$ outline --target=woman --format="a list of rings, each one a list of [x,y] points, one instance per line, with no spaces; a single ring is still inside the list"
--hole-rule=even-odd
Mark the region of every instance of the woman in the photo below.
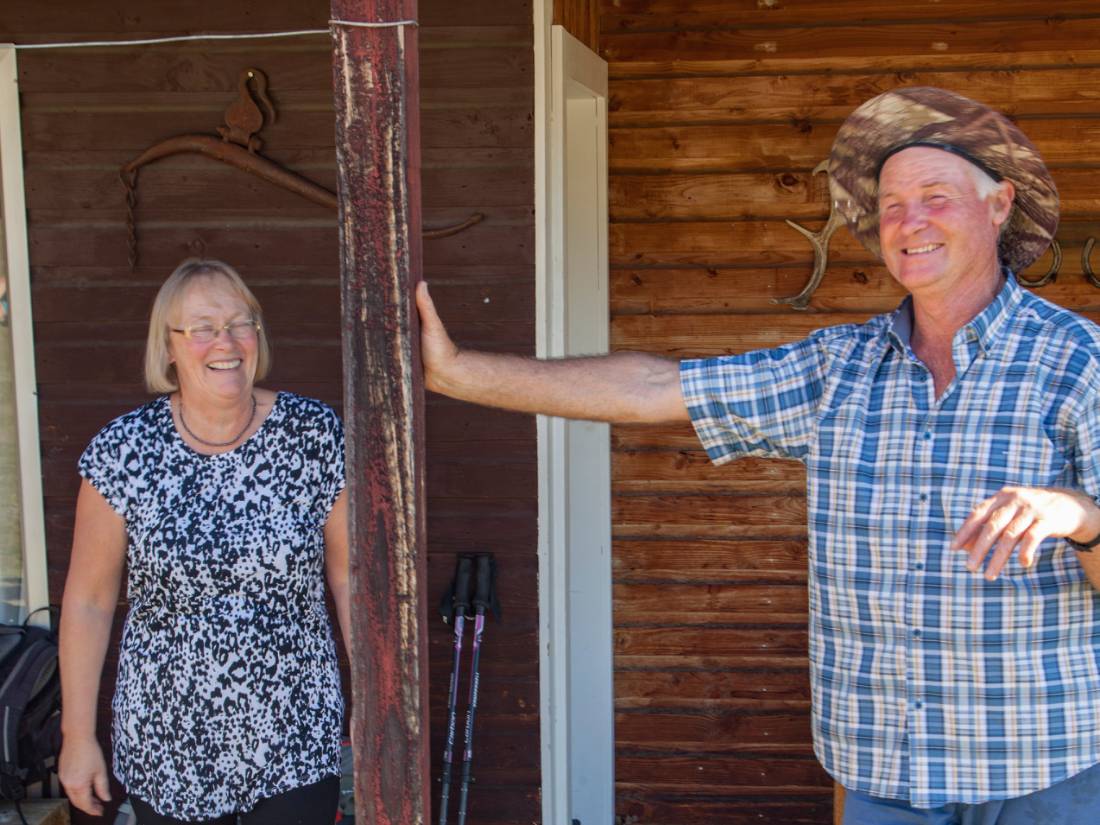
[[[338,802],[343,706],[334,644],[324,598],[324,580],[329,583],[342,629],[348,628],[348,552],[342,428],[333,410],[318,401],[254,386],[268,371],[270,355],[258,303],[234,269],[216,260],[189,260],[180,265],[160,289],[151,314],[145,362],[146,384],[161,397],[113,421],[95,437],[82,456],[73,548],[60,625],[64,739],[58,771],[71,801],[81,810],[99,814],[108,795],[108,774],[95,732],[96,697],[124,567],[127,571],[129,608],[121,644],[113,723],[114,772],[126,784],[140,825],[192,823],[287,825],[330,825]]]

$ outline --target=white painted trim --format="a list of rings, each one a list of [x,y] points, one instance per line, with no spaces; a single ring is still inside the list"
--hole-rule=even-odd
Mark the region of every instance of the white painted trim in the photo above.
[[[614,819],[614,755],[611,604],[610,443],[608,426],[539,416],[537,423],[539,473],[540,681],[543,823],[605,825]],[[558,26],[551,26],[551,0],[535,0],[536,355],[544,358],[608,351],[606,63]],[[580,205],[570,206],[566,145],[571,139],[579,144],[587,166],[577,179],[582,185]],[[570,277],[568,262],[579,246],[590,263],[594,248],[596,265]],[[581,128],[567,131],[567,112],[583,119]],[[571,246],[570,219],[582,222],[575,227]]]
[[[550,498],[550,481],[544,469],[550,462],[552,445],[561,445],[562,421],[539,416],[537,420],[538,501],[539,527],[538,537],[539,667],[542,822],[546,825],[568,825],[568,718],[564,710],[567,694],[565,669],[557,666],[553,653],[566,647],[567,641],[561,619],[564,612],[564,596],[552,583],[562,579],[562,571],[553,567],[562,557],[549,554],[551,525],[562,523],[561,502]],[[540,357],[560,344],[552,339],[553,331],[548,315],[553,305],[548,274],[560,265],[560,258],[555,262],[551,248],[552,203],[548,195],[552,175],[547,150],[551,117],[551,69],[550,65],[553,0],[534,0],[534,86],[536,317],[536,354]],[[556,460],[561,461],[560,451],[556,450]]]
[[[24,592],[28,611],[47,606],[49,602],[42,492],[36,381],[34,361],[30,279],[18,90],[18,79],[15,46],[0,43],[0,177],[2,181],[3,215],[6,243],[11,332],[13,349],[16,413],[18,432],[24,567]],[[35,623],[45,625],[50,619],[44,611],[33,618]]]

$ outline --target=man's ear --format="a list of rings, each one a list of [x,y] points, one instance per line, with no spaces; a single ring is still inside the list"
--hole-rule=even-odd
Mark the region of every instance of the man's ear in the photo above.
[[[1011,213],[1015,195],[1015,185],[1008,179],[1002,181],[998,192],[989,198],[994,225],[999,228],[1007,221]]]

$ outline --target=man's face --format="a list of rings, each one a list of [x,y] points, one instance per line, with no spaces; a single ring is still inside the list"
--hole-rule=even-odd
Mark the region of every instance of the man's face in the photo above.
[[[997,249],[999,228],[1010,212],[1013,189],[1009,183],[1001,194],[980,199],[968,160],[933,147],[911,147],[889,157],[881,172],[879,182],[879,222],[881,251],[888,270],[905,289],[916,296],[937,296],[944,299],[962,287],[966,290],[982,287],[999,279]]]

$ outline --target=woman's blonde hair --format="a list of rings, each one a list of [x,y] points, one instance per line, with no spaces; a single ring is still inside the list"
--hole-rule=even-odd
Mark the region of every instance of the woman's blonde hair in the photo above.
[[[225,279],[246,305],[252,317],[259,324],[257,366],[254,380],[260,381],[268,374],[271,364],[271,353],[263,323],[260,304],[235,269],[221,260],[192,258],[182,262],[164,282],[155,299],[150,316],[145,356],[144,375],[147,389],[154,393],[169,393],[179,389],[175,367],[170,361],[168,344],[170,332],[169,319],[178,306],[187,287],[194,279],[204,277],[220,277]]]

